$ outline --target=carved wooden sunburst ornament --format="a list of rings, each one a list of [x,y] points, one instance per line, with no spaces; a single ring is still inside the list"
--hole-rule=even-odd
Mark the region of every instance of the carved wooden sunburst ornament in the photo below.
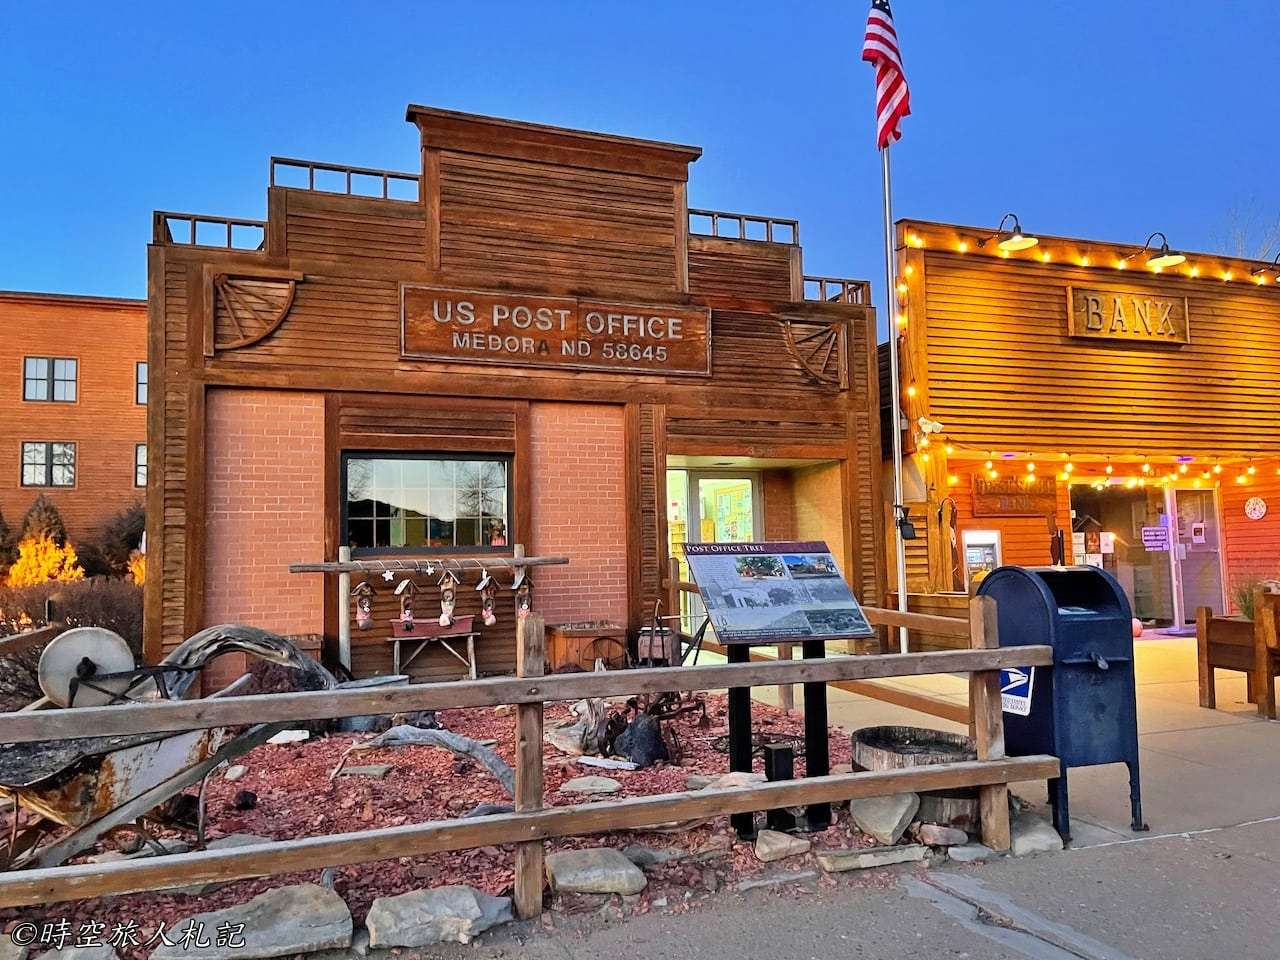
[[[278,329],[290,310],[301,274],[284,272],[276,273],[219,273],[212,276],[208,287],[210,308],[205,337],[205,354],[210,357],[216,352],[244,348],[260,342]]]
[[[806,374],[818,382],[843,388],[847,386],[845,361],[846,349],[846,326],[842,320],[797,320],[781,319],[788,352],[800,365]]]

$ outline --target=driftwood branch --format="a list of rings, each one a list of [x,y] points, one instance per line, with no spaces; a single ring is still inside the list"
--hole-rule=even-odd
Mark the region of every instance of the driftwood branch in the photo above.
[[[508,797],[515,797],[515,772],[496,752],[473,739],[444,730],[425,729],[405,724],[392,728],[368,740],[353,744],[343,755],[330,777],[331,781],[339,774],[352,752],[383,748],[392,748],[406,746],[430,746],[448,750],[458,755],[467,756],[484,766],[499,782]]]

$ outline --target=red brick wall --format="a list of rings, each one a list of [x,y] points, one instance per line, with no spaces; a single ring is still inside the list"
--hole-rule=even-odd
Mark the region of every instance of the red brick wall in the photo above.
[[[839,463],[827,463],[794,469],[793,473],[795,536],[801,540],[824,540],[839,562],[846,579],[850,576],[849,558],[844,555],[843,512],[841,470]]]
[[[762,471],[764,540],[783,541],[791,539],[795,536],[795,505],[792,478],[792,471],[784,469],[770,469]]]
[[[317,575],[291,575],[287,570],[288,563],[322,559],[324,506],[324,402],[322,394],[263,390],[220,389],[209,392],[207,403],[207,530],[204,626],[237,621],[283,634],[320,634],[323,629],[323,579]],[[236,657],[223,657],[210,681],[233,679],[239,667]]]
[[[623,408],[617,405],[537,402],[531,405],[531,468],[532,486],[530,554],[569,556],[570,566],[535,569],[535,607],[550,622],[587,619],[608,619],[625,624],[627,616],[627,586],[625,462],[625,440]]]
[[[1223,482],[1220,494],[1222,539],[1225,559],[1226,591],[1228,604],[1234,609],[1233,586],[1253,578],[1280,578],[1280,478],[1269,464],[1260,468],[1258,475],[1247,484]],[[1267,503],[1267,512],[1261,520],[1250,520],[1244,513],[1244,503],[1253,496],[1261,497]]]
[[[15,532],[34,498],[42,492],[57,506],[73,543],[97,540],[103,523],[132,502],[145,500],[145,489],[134,486],[135,445],[147,441],[146,406],[134,403],[135,362],[147,360],[146,302],[139,301],[0,292],[0,510]],[[23,441],[76,442],[76,481],[73,487],[22,487],[21,482],[21,445]],[[78,360],[76,402],[29,402],[23,400],[23,361],[25,356],[66,357]]]

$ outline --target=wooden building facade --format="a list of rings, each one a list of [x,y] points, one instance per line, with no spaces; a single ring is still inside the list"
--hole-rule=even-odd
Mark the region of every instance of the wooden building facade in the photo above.
[[[146,639],[149,660],[209,623],[240,620],[289,634],[336,636],[335,589],[320,575],[288,575],[289,562],[333,559],[342,544],[361,556],[504,553],[520,542],[532,554],[565,553],[571,564],[537,571],[534,606],[552,620],[610,619],[636,630],[649,617],[672,552],[670,477],[694,488],[704,479],[746,478],[754,523],[737,535],[827,539],[858,593],[871,600],[884,591],[875,323],[865,282],[804,276],[796,222],[688,209],[687,171],[700,149],[410,106],[407,117],[420,136],[422,171],[402,173],[273,158],[265,222],[158,212],[149,256],[150,356],[153,379]],[[388,672],[387,622],[397,609],[393,583],[374,577],[374,626],[353,636],[352,665],[357,676]],[[514,663],[513,601],[504,583],[493,628],[483,628],[477,652],[481,673],[509,673]],[[441,655],[414,665],[421,678],[456,676],[458,664]],[[736,507],[727,493],[709,505],[712,534]],[[479,607],[473,578],[460,590],[459,614]],[[420,606],[435,603],[434,583],[421,579]]]
[[[1098,565],[1118,576],[1141,620],[1182,630],[1200,605],[1231,609],[1236,588],[1255,578],[1280,578],[1280,357],[1274,348],[1280,321],[1280,277],[1274,264],[1185,252],[1160,262],[1160,248],[1043,236],[1021,249],[1003,250],[993,229],[921,222],[897,224],[899,277],[897,329],[901,351],[907,495],[919,537],[908,543],[908,585],[912,608],[934,613],[962,607],[964,593],[991,564],[1043,565],[1051,562],[1051,535],[1064,530],[1066,562]]]

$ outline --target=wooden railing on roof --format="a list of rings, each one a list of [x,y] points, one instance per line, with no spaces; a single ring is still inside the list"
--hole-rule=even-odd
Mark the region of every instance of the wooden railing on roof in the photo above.
[[[373,168],[369,168],[272,156],[270,160],[269,182],[271,187],[280,186],[290,188],[354,196],[359,196],[406,202],[418,202],[420,195],[420,178],[417,174]],[[301,171],[305,173],[306,184],[282,183],[277,181],[277,170],[283,171]],[[413,184],[413,197],[392,196],[391,184],[409,184]],[[336,175],[335,181],[342,186],[327,187],[323,182],[325,174]],[[365,183],[369,184],[370,190],[355,189]],[[317,173],[321,174],[321,183],[317,186]]]
[[[173,244],[212,247],[233,250],[263,250],[265,245],[266,221],[164,211],[155,211],[153,215],[153,242],[160,244]],[[202,236],[202,226],[215,227],[216,241]],[[251,236],[243,239],[237,235],[237,229],[250,231]],[[182,230],[175,232],[174,225],[182,225]]]
[[[834,303],[864,305],[871,304],[870,281],[844,278],[805,275],[803,279],[804,297],[807,300]]]
[[[799,245],[799,229],[798,220],[691,208],[688,212],[690,232],[699,235],[733,239]],[[721,224],[730,224],[735,232],[721,233]],[[751,224],[761,228],[762,235],[752,235]]]
[[[453,850],[516,844],[515,905],[522,918],[542,911],[544,840],[701,818],[915,791],[978,787],[983,841],[997,850],[1009,848],[1008,783],[1058,776],[1059,760],[1048,756],[1004,757],[998,672],[1003,668],[1049,665],[1053,654],[1048,646],[997,647],[994,600],[974,598],[975,649],[928,653],[848,656],[787,662],[703,665],[542,676],[545,638],[543,618],[534,612],[517,624],[517,676],[462,681],[11,713],[0,717],[0,744],[128,734],[173,732],[244,724],[246,716],[259,724],[515,703],[516,808],[515,813],[438,821],[133,860],[0,872],[0,907],[21,906],[279,874]],[[971,672],[977,760],[909,768],[849,773],[547,808],[543,806],[543,703],[673,692],[921,675],[943,672]]]

